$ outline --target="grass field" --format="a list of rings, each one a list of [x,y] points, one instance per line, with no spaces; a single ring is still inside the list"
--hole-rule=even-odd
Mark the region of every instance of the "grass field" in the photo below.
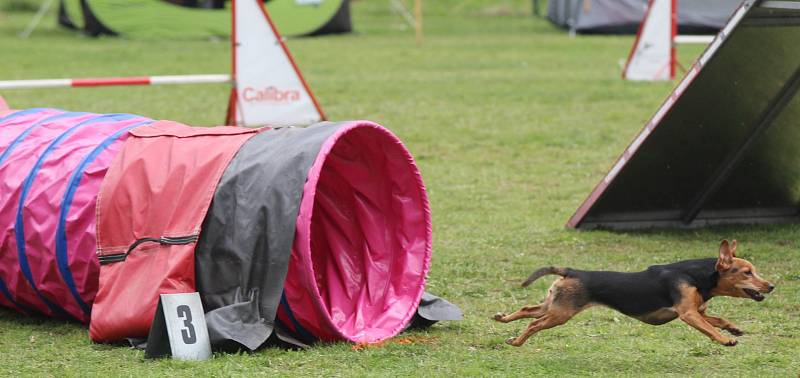
[[[554,376],[591,375],[626,376],[797,376],[800,371],[800,229],[797,225],[713,228],[694,231],[667,231],[634,233],[580,232],[564,229],[565,222],[668,93],[673,83],[631,83],[620,80],[620,64],[632,42],[632,36],[573,37],[530,15],[528,0],[426,1],[425,44],[417,47],[412,32],[383,0],[363,0],[353,3],[355,34],[291,40],[287,43],[331,120],[370,119],[389,127],[401,137],[417,159],[430,194],[434,223],[434,253],[427,289],[461,306],[466,319],[407,334],[409,343],[392,342],[355,351],[349,344],[320,345],[305,351],[269,349],[250,354],[220,354],[208,362],[145,361],[140,350],[90,343],[85,326],[23,316],[0,309],[0,376],[155,375],[184,376]],[[765,302],[720,298],[713,300],[708,313],[726,316],[746,331],[735,348],[722,347],[679,321],[655,328],[599,307],[582,313],[565,326],[539,333],[520,349],[507,346],[502,341],[522,330],[524,323],[502,325],[488,319],[494,312],[511,310],[540,299],[552,279],[543,279],[524,290],[518,284],[534,268],[550,264],[592,269],[638,270],[652,264],[715,255],[719,239],[738,238],[740,253],[755,263],[778,288]],[[56,29],[51,18],[26,42],[15,37],[33,13],[0,13],[0,79],[159,74],[226,73],[229,67],[229,44],[224,41],[153,41],[86,38]],[[47,106],[97,112],[128,112],[200,125],[214,125],[223,121],[227,92],[221,85],[68,90],[8,91],[2,94],[16,108]],[[701,51],[698,47],[681,47],[679,54],[686,64]]]

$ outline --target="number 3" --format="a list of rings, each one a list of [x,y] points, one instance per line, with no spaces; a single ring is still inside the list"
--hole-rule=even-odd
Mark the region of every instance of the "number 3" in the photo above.
[[[192,316],[191,311],[189,306],[185,305],[181,305],[177,307],[177,315],[179,318],[183,318],[183,322],[185,329],[182,329],[181,332],[182,337],[185,344],[193,344],[197,342],[196,334],[194,327],[192,323]]]

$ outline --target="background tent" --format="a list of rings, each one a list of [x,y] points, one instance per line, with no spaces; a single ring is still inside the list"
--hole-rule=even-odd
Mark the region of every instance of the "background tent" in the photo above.
[[[107,35],[121,35],[132,38],[194,38],[229,37],[231,32],[231,17],[229,9],[188,7],[158,0],[60,0],[59,23],[67,27],[73,25],[83,30],[86,34],[94,36]],[[291,0],[273,0],[266,3],[271,19],[282,36],[318,35],[322,34],[350,32],[352,28],[349,6],[349,0],[325,0],[302,2]]]
[[[550,0],[548,4],[548,11],[547,18],[555,24],[578,33],[620,33],[635,34],[646,12],[649,0]],[[742,0],[678,0],[678,24],[680,33],[691,33],[706,34],[715,33],[726,24],[734,10],[741,4]]]

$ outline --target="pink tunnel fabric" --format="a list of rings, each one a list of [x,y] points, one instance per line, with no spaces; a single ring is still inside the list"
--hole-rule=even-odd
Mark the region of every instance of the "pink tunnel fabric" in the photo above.
[[[95,248],[95,202],[99,186],[112,159],[127,135],[126,130],[150,122],[146,118],[129,115],[102,115],[87,113],[72,113],[49,109],[34,109],[6,115],[0,122],[0,186],[0,276],[8,292],[4,304],[26,312],[36,311],[48,315],[87,322],[97,286],[98,265],[93,252]]]
[[[286,300],[279,312],[279,318],[290,325],[289,312],[300,326],[318,338],[326,341],[345,340],[360,343],[373,343],[392,337],[402,331],[414,314],[423,292],[431,255],[431,223],[429,203],[420,173],[410,153],[392,133],[377,124],[362,121],[347,124],[325,141],[308,175],[297,221],[295,239],[284,290]]]
[[[18,199],[12,185],[21,183],[30,167],[35,162],[31,159],[26,159],[28,164],[16,165],[14,169],[10,169],[8,162],[14,147],[19,145],[23,136],[32,126],[62,112],[52,109],[34,109],[29,111],[11,112],[6,112],[0,120],[0,290],[4,291],[0,297],[0,301],[4,306],[22,310],[21,305],[16,302],[14,293],[18,292],[15,287],[21,286],[20,290],[27,290],[26,285],[22,282],[14,282],[10,279],[16,276],[16,263],[14,258],[17,252],[6,245],[6,240],[13,238],[13,230],[14,214],[14,205]],[[23,149],[24,153],[32,154],[31,147],[26,145]]]

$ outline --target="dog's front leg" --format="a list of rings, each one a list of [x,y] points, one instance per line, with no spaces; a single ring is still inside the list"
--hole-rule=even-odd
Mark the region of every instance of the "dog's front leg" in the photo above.
[[[735,324],[724,318],[720,317],[707,316],[704,312],[701,312],[701,316],[710,324],[715,327],[725,330],[736,336],[741,336],[745,333],[740,329]]]
[[[723,345],[729,346],[733,346],[737,343],[736,339],[728,337],[722,334],[709,322],[704,314],[706,304],[702,297],[695,287],[685,284],[679,287],[681,296],[675,309],[681,320]]]
[[[733,346],[737,344],[736,339],[725,336],[722,334],[713,326],[696,310],[689,310],[678,314],[681,320],[723,345],[728,346]]]

